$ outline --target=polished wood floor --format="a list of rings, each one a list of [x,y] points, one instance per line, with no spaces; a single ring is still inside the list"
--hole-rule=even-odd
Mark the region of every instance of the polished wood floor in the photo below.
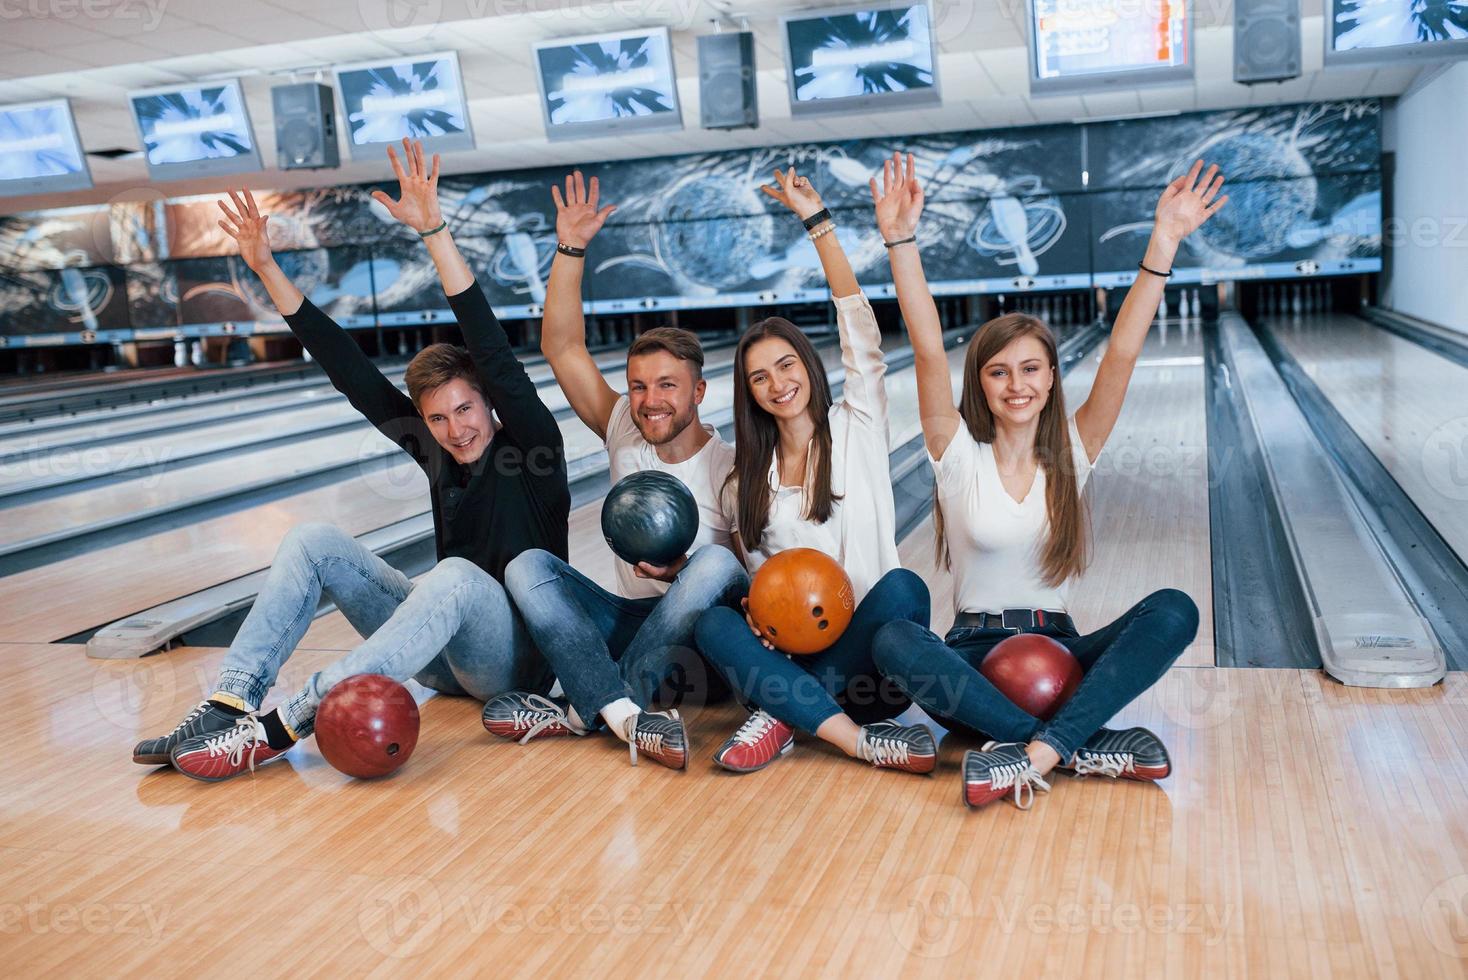
[[[422,737],[411,763],[387,781],[355,782],[327,767],[310,741],[256,774],[213,786],[129,763],[132,741],[165,730],[206,691],[223,651],[187,648],[141,662],[88,662],[74,646],[7,644],[0,704],[12,747],[0,778],[0,932],[13,975],[184,975],[231,963],[262,973],[697,975],[730,973],[1135,976],[1456,976],[1468,966],[1468,755],[1460,735],[1468,724],[1468,684],[1460,673],[1431,691],[1389,692],[1342,688],[1315,672],[1178,667],[1120,719],[1153,728],[1170,746],[1176,773],[1158,786],[1060,777],[1029,813],[1001,803],[975,813],[961,807],[957,761],[965,744],[949,737],[938,774],[926,777],[872,770],[803,739],[790,756],[760,773],[738,777],[713,770],[708,756],[740,717],[725,705],[692,713],[690,771],[628,766],[622,745],[604,737],[521,746],[489,738],[472,700],[424,696]],[[288,664],[286,682],[302,680],[337,651],[303,650]]]

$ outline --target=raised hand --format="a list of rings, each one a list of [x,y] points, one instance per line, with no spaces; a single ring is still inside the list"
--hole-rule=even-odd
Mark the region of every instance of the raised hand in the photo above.
[[[1228,201],[1228,195],[1217,196],[1224,182],[1224,176],[1218,173],[1217,164],[1211,166],[1199,181],[1204,162],[1199,158],[1188,173],[1172,181],[1161,194],[1155,213],[1154,234],[1159,234],[1172,243],[1179,243],[1204,223]]]
[[[924,204],[924,193],[915,175],[913,154],[907,154],[905,170],[900,152],[894,151],[892,158],[884,161],[882,183],[880,193],[875,177],[869,181],[875,208],[877,226],[886,242],[898,241],[912,236],[915,232]]]
[[[433,155],[430,167],[425,158],[421,141],[403,138],[403,149],[406,167],[398,159],[393,147],[389,144],[387,151],[394,172],[399,182],[399,198],[395,200],[381,190],[372,191],[372,197],[384,206],[392,216],[420,233],[434,229],[442,223],[437,191],[440,160],[438,153]]]
[[[267,229],[268,215],[261,215],[250,191],[246,189],[240,194],[232,190],[228,192],[235,206],[234,211],[220,199],[218,205],[226,219],[218,222],[220,227],[237,242],[240,256],[247,266],[257,274],[274,262],[268,239]]]
[[[776,167],[774,174],[777,186],[761,185],[761,191],[783,204],[803,220],[822,210],[823,205],[820,197],[807,178],[797,175],[793,165],[788,172],[783,172]]]
[[[616,205],[608,205],[599,209],[599,182],[597,177],[591,178],[589,192],[580,170],[576,170],[565,178],[565,191],[564,198],[559,187],[552,185],[551,190],[557,212],[556,223],[557,238],[560,243],[584,249],[602,227],[607,219],[616,209]]]

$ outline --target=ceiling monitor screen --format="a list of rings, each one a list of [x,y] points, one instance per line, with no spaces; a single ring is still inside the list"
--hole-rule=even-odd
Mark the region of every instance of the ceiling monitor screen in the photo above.
[[[1187,0],[1029,0],[1029,58],[1031,71],[1030,92],[1035,95],[1097,91],[1111,85],[1131,87],[1185,81],[1193,78],[1191,24]]]
[[[90,172],[78,136],[68,101],[63,98],[0,107],[0,196],[8,196],[85,189],[92,187]]]
[[[261,161],[238,79],[142,90],[128,93],[150,175],[156,179],[175,179],[261,170]]]
[[[1468,0],[1324,0],[1328,19],[1324,33],[1326,65],[1370,64],[1421,58],[1453,58],[1468,55]]]
[[[682,129],[682,121],[669,33],[665,27],[546,41],[533,45],[547,136],[553,140],[603,136],[635,131]]]
[[[874,5],[836,10],[809,11],[782,17],[792,115],[897,109],[938,104],[940,100],[930,6],[924,3]]]
[[[426,153],[472,150],[475,146],[457,53],[447,52],[389,60],[336,66],[335,73],[347,129],[349,150],[354,159],[382,160],[385,144],[400,143],[403,138],[422,139]]]

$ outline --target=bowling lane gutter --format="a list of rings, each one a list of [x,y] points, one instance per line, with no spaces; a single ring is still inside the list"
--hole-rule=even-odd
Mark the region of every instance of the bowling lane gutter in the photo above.
[[[1265,322],[1251,321],[1250,325],[1328,455],[1355,490],[1360,511],[1440,639],[1451,670],[1468,670],[1468,568],[1410,497]]]
[[[58,642],[87,642],[89,655],[112,658],[134,657],[175,646],[186,633],[191,645],[227,645],[248,611],[264,574],[263,569],[201,591],[134,614],[113,623],[77,633]],[[921,434],[891,452],[889,464],[897,512],[897,537],[900,542],[923,520],[931,506],[932,474],[926,465]],[[384,542],[372,550],[411,577],[429,569],[435,560],[431,525],[422,513],[364,535]],[[572,508],[578,508],[603,497],[611,485],[604,451],[571,462]],[[1059,344],[1062,375],[1089,354],[1107,335],[1099,320],[1080,329]],[[889,373],[910,366],[914,357],[909,346],[891,351],[886,358]],[[706,418],[725,438],[733,440],[732,410],[724,410]],[[975,328],[971,325],[944,332],[945,349],[963,341]],[[827,373],[834,398],[844,389],[844,372],[839,367]],[[327,602],[317,612],[318,617],[335,607]]]
[[[323,376],[314,376],[305,380],[265,386],[255,390],[222,392],[187,401],[173,402],[166,405],[137,405],[136,411],[122,410],[105,414],[104,421],[158,414],[170,414],[178,410],[214,404],[236,406],[243,400],[321,389],[331,393],[320,399],[305,399],[243,411],[222,410],[212,415],[184,422],[160,420],[160,424],[105,436],[61,441],[0,454],[0,464],[41,456],[58,450],[89,448],[172,431],[250,418],[328,403],[343,398]],[[22,426],[0,426],[0,438],[11,438],[60,429],[81,429],[88,422],[98,421],[94,416],[85,419],[68,417],[40,428],[29,428]],[[391,365],[379,365],[387,378],[400,388],[405,366],[394,360]],[[544,369],[547,375],[536,381],[538,387],[554,381],[542,357],[525,361],[527,369]],[[599,369],[609,370],[623,362],[620,348],[616,355],[597,357]],[[179,460],[193,458],[180,455]]]
[[[1450,329],[1426,322],[1394,311],[1366,306],[1361,312],[1362,317],[1376,326],[1401,337],[1450,360],[1463,367],[1468,367],[1468,340]]]

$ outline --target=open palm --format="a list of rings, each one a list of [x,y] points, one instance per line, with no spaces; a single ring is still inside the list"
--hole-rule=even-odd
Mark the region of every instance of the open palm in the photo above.
[[[884,161],[882,183],[880,193],[875,177],[869,181],[874,202],[878,229],[886,241],[890,242],[913,236],[924,205],[924,193],[915,175],[914,159],[911,153],[907,155],[905,169],[900,153],[894,152],[892,158]]]
[[[403,145],[406,166],[399,161],[393,147],[389,144],[387,151],[394,172],[398,179],[400,196],[395,200],[381,190],[373,191],[371,196],[385,207],[393,217],[421,233],[437,227],[442,221],[437,191],[440,160],[438,153],[433,155],[430,166],[425,157],[421,141],[404,138]]]
[[[556,220],[557,239],[561,243],[583,249],[599,231],[607,219],[616,209],[616,204],[599,208],[599,182],[597,177],[592,178],[588,189],[581,172],[577,170],[565,178],[565,193],[563,197],[560,187],[553,185],[551,189],[557,213]]]
[[[247,188],[240,193],[230,190],[229,194],[235,206],[234,211],[221,200],[216,202],[226,219],[219,221],[219,226],[236,241],[241,258],[250,269],[258,273],[273,261],[267,233],[268,215],[261,215],[251,192]]]
[[[1154,230],[1172,241],[1180,242],[1204,223],[1228,201],[1228,195],[1217,196],[1224,182],[1224,176],[1218,172],[1217,164],[1212,165],[1199,181],[1199,175],[1203,168],[1203,160],[1198,159],[1188,173],[1175,179],[1164,190],[1156,207]]]

